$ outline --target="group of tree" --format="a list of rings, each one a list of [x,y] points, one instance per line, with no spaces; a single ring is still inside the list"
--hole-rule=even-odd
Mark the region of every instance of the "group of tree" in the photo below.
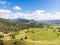
[[[31,28],[40,28],[44,27],[44,24],[36,22],[32,21],[34,22],[29,21],[28,23],[24,23],[12,22],[6,19],[0,18],[0,31],[4,32],[5,33],[11,32],[15,31],[15,32],[26,29]]]

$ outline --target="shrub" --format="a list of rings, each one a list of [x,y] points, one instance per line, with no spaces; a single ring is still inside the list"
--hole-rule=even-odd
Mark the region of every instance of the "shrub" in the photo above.
[[[14,42],[14,44],[17,44],[17,42]]]
[[[4,38],[4,35],[0,35],[0,38]]]
[[[22,40],[23,40],[23,38],[19,39]]]
[[[28,33],[30,31],[28,30],[25,32]]]
[[[35,41],[35,39],[32,40]]]
[[[57,31],[60,32],[60,30]]]
[[[57,36],[60,36],[60,34],[57,34]]]
[[[57,31],[55,30],[54,28],[53,32]]]
[[[27,35],[26,37],[23,39],[27,39]]]
[[[12,38],[10,39],[14,39],[15,38],[15,34],[10,34],[9,36]]]
[[[46,32],[48,30],[46,27]]]
[[[34,33],[34,31],[30,31],[33,33]]]
[[[0,40],[0,45],[4,45],[3,40]]]

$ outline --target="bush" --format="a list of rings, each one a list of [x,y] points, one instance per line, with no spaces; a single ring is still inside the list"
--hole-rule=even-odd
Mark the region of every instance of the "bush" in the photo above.
[[[35,39],[32,40],[35,41]]]
[[[30,31],[28,30],[25,32],[28,33]]]
[[[0,40],[0,45],[4,45],[4,44],[3,40]]]
[[[46,32],[48,30],[46,27]]]
[[[8,35],[12,38],[10,39],[14,39],[15,37],[15,33],[13,34]]]
[[[14,44],[17,44],[17,42],[14,42]]]
[[[30,31],[33,33],[34,33],[34,31]]]
[[[60,34],[57,34],[57,36],[60,36]]]
[[[23,40],[23,38],[19,39],[22,40]]]
[[[0,38],[4,38],[4,35],[0,35]]]
[[[27,35],[26,37],[23,39],[27,39]]]
[[[60,32],[60,30],[57,31]]]
[[[57,31],[55,30],[54,28],[53,32]]]

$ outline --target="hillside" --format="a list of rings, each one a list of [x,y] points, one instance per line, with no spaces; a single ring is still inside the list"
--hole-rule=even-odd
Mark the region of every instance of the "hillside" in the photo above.
[[[26,28],[26,25],[21,23],[13,22],[6,19],[0,18],[0,31],[4,31],[2,32],[6,31],[4,32],[13,31],[17,31],[21,29]]]
[[[0,45],[60,45],[59,41],[60,43],[59,39],[60,41],[60,25],[58,28],[58,25],[54,24],[56,25],[48,24],[50,23],[44,24],[46,23],[41,23],[33,21],[31,22],[32,21],[28,20],[30,22],[26,23],[27,22],[21,23],[24,21],[20,22],[20,19],[18,23],[18,21],[16,22],[6,19],[0,18],[0,37],[1,41],[0,39]],[[26,20],[25,19],[25,21],[26,21]],[[51,26],[51,27],[50,28],[50,26]],[[52,28],[52,26],[53,26],[53,27]],[[2,41],[2,39],[3,39],[3,40]]]
[[[11,33],[12,34],[11,36],[12,36],[12,38],[8,39],[5,37],[5,39],[4,39],[5,41],[4,41],[4,45],[60,45],[59,41],[60,42],[60,34],[57,29],[51,29],[51,28],[30,28],[30,29],[25,29],[25,30],[22,30],[18,32],[15,32],[15,33],[13,32],[13,33]],[[16,35],[13,35],[13,33]],[[8,34],[9,35],[10,33]],[[12,35],[13,35],[13,36]],[[11,40],[12,39],[12,40]],[[8,43],[7,43],[8,42]]]
[[[51,20],[47,21],[43,21],[39,22],[34,20],[20,19],[21,18],[11,20],[7,19],[0,18],[0,31],[7,32],[17,31],[30,28],[42,28],[47,26],[48,27],[55,25],[59,26],[56,24],[60,24],[59,20],[55,20],[53,21]]]
[[[6,19],[0,18],[0,31],[6,32],[17,31],[24,29],[33,28],[37,27],[38,28],[43,27],[43,25],[39,23],[32,20],[21,19],[14,21]]]

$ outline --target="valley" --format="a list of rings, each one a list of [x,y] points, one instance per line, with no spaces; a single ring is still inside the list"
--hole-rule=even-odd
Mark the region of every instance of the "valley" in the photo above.
[[[60,32],[58,32],[58,29],[54,30],[55,29],[45,28],[30,28],[32,29],[27,29],[17,32],[13,32],[6,34],[10,36],[6,36],[4,33],[5,38],[4,36],[3,41],[4,39],[3,43],[4,41],[4,45],[15,45],[16,42],[16,45],[60,45]],[[16,35],[13,35],[14,33]],[[12,35],[10,35],[11,33]],[[9,43],[8,44],[8,42],[9,42]]]
[[[0,45],[60,45],[60,0],[0,0]]]
[[[14,20],[14,22],[10,20],[5,20],[7,19],[0,18],[0,26],[1,24],[0,29],[0,45],[60,45],[60,24],[44,23],[42,23],[34,21],[28,20],[28,21],[27,23],[25,19],[25,22],[23,21],[19,22],[21,21],[18,22],[15,22]],[[23,22],[25,23],[21,23],[22,22]]]

